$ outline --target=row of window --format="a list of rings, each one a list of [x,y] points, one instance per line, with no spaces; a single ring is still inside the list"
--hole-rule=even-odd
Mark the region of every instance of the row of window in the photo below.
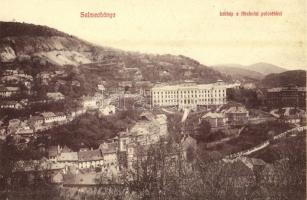
[[[224,102],[227,100],[225,99],[201,99],[197,101],[198,100],[189,99],[185,100],[187,99],[183,100],[179,100],[181,101],[173,100],[163,100],[165,101],[161,100],[162,101],[158,100],[154,100],[154,102],[153,100],[154,104],[167,103],[178,103],[176,102],[183,104],[181,103],[188,104],[193,103],[197,104],[197,102],[207,102],[205,103],[210,102],[208,103],[213,102]]]
[[[153,95],[158,95],[163,94],[161,95],[165,94],[163,95],[172,94],[192,94],[196,93],[194,94],[201,93],[224,93],[227,91],[224,89],[219,90],[221,89],[217,90],[191,90],[193,91],[188,90],[184,90],[178,91],[180,90],[174,91],[153,91]]]
[[[227,95],[223,94],[219,94],[213,95],[207,94],[209,95],[204,94],[206,95],[198,95],[199,98],[200,97],[224,97]],[[163,98],[178,98],[178,96],[168,95],[163,96],[159,96],[155,95],[157,96],[153,96],[153,98],[158,98],[156,99]],[[191,98],[197,97],[197,95],[194,96],[193,93],[190,97],[190,95],[180,95],[180,98],[193,97]]]

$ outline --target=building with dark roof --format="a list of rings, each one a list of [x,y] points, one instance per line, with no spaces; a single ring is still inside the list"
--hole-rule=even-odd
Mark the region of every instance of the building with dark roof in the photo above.
[[[285,107],[298,107],[305,108],[306,106],[306,87],[288,86],[286,87],[272,88],[267,90],[266,95],[266,102],[268,106],[272,108]]]
[[[241,106],[233,106],[235,107],[230,107],[229,109],[225,111],[225,115],[227,119],[228,124],[232,126],[241,126],[247,123],[248,122],[249,114],[248,110],[245,107]]]
[[[102,166],[104,163],[103,157],[102,153],[100,149],[96,149],[98,150],[80,151],[78,153],[78,158],[79,164],[78,164],[80,169],[84,168],[88,168]]]

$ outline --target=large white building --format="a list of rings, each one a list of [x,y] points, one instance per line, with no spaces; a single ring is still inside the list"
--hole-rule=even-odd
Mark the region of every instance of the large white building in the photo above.
[[[221,105],[226,104],[226,90],[230,86],[225,84],[221,81],[217,81],[219,82],[211,84],[206,84],[186,83],[175,85],[157,85],[152,88],[152,105],[160,107],[177,106],[179,110],[187,108],[191,109],[196,110],[198,106]]]

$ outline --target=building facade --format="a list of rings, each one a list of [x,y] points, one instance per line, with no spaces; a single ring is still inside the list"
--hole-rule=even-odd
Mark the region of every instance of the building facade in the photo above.
[[[284,87],[274,88],[268,89],[266,93],[266,101],[269,106],[277,108],[278,107],[300,107],[305,108],[306,106],[306,87],[287,86],[289,87]]]
[[[59,123],[63,122],[62,123],[66,121],[67,119],[65,114],[63,113],[56,113],[56,114],[52,112],[44,112],[42,113],[41,114],[42,118],[43,116],[44,122],[45,124],[54,123]]]
[[[249,112],[245,107],[241,106],[234,106],[236,107],[231,107],[227,110],[225,112],[225,117],[226,115],[228,125],[235,126],[242,126],[246,124],[247,124],[249,117]]]
[[[175,85],[166,85],[162,86],[158,85],[152,88],[152,105],[155,107],[178,107],[179,110],[182,110],[186,108],[196,110],[198,106],[222,105],[227,103],[226,96],[226,90],[228,87],[223,82],[219,81],[219,82],[212,84],[205,84],[187,83]]]
[[[206,113],[203,117],[202,115],[202,119],[208,121],[210,124],[211,128],[216,128],[225,126],[227,120],[224,113],[216,113],[208,112],[210,113]]]

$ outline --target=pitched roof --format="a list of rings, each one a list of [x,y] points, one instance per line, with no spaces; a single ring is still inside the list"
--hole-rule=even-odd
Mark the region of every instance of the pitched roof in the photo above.
[[[44,112],[40,114],[45,118],[54,117],[57,116],[52,112]]]
[[[58,92],[49,92],[48,91],[47,96],[62,96],[60,97],[64,96],[62,93]]]
[[[1,104],[4,105],[15,105],[20,103],[16,101],[15,101],[2,101]]]
[[[103,157],[100,149],[96,149],[98,150],[83,151],[79,151],[78,154],[79,161],[92,161],[99,160],[103,159]]]
[[[110,143],[108,144],[102,144],[99,146],[99,150],[100,149],[102,154],[110,154],[115,153],[117,152],[118,144],[116,143]]]
[[[279,92],[283,89],[280,87],[278,88],[271,88],[266,91],[270,92]]]
[[[226,113],[247,113],[248,112],[246,108],[242,106],[233,106],[235,107],[230,107],[227,111],[226,109]]]
[[[264,160],[253,158],[249,158],[248,160],[254,165],[264,165],[267,163],[263,161]]]
[[[53,157],[57,156],[58,152],[58,147],[56,146],[51,146],[49,147],[48,148],[48,155],[49,157]]]
[[[61,161],[78,161],[78,153],[76,152],[62,152],[59,157],[58,160]]]
[[[140,114],[140,118],[143,119],[150,121],[152,121],[156,118],[155,117],[152,113],[146,111]]]
[[[243,162],[246,166],[252,169],[253,169],[254,166],[265,166],[266,164],[267,163],[263,161],[263,160],[255,158],[244,157],[240,157],[239,160]]]
[[[224,114],[222,113],[214,113],[210,112],[208,113],[207,113],[203,116],[201,117],[204,118],[224,118]]]
[[[44,119],[43,118],[42,116],[31,116],[29,120],[33,122],[35,121],[39,121]]]
[[[66,145],[62,148],[62,152],[67,153],[72,152],[72,150],[68,147]]]
[[[156,116],[156,120],[161,124],[161,123],[165,123],[167,119],[167,116],[164,114],[159,114]]]
[[[183,83],[174,85],[166,84],[157,84],[151,89],[156,89],[173,90],[177,90],[181,88],[201,89],[209,89],[216,88],[233,87],[231,86],[235,84],[222,84],[218,83],[202,84],[198,84],[194,82],[187,82]]]

